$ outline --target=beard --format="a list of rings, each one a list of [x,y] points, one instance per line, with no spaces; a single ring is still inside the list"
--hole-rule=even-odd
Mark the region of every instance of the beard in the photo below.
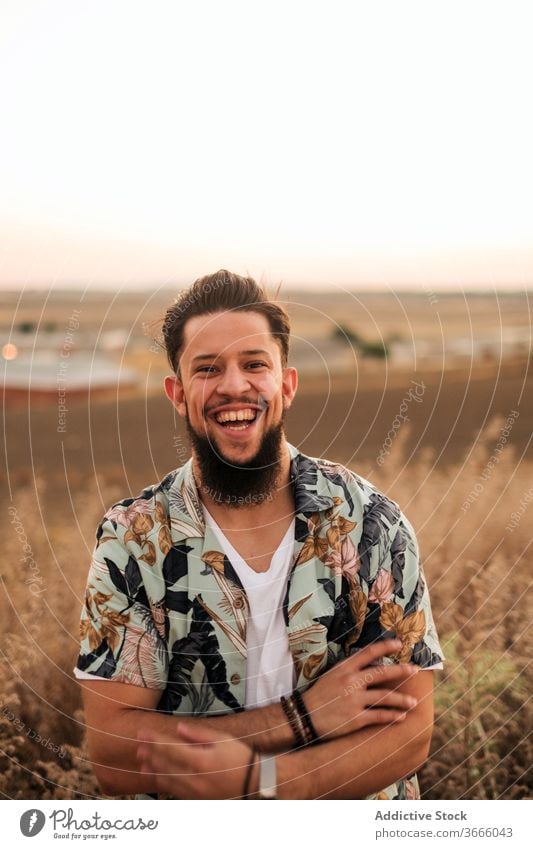
[[[185,417],[185,424],[198,465],[201,477],[200,490],[217,502],[235,507],[259,504],[267,500],[272,500],[272,494],[276,487],[281,461],[281,450],[284,433],[284,410],[280,421],[266,430],[257,453],[249,460],[240,464],[225,459],[215,439],[198,434],[191,424],[187,413]]]

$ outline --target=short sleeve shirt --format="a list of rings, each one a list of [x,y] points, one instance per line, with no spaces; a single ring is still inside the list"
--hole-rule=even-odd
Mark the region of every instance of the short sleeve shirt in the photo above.
[[[111,507],[98,529],[80,624],[81,647],[76,669],[88,674],[162,691],[157,710],[180,715],[202,716],[242,711],[245,705],[248,600],[241,581],[212,528],[206,525],[190,461],[168,475],[158,484],[147,488],[136,498],[128,498]],[[441,664],[443,657],[433,619],[415,533],[398,505],[357,474],[328,460],[308,457],[289,444],[295,511],[292,563],[282,607],[297,688],[302,692],[331,666],[376,641],[395,636],[402,641],[401,651],[384,659],[384,663],[411,662],[425,669]],[[369,798],[419,798],[416,776],[411,775]]]

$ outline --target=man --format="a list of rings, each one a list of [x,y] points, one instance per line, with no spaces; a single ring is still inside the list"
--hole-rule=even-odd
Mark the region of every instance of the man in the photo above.
[[[162,331],[173,374],[165,379],[165,392],[186,425],[192,444],[192,460],[134,498],[115,504],[99,527],[81,624],[82,646],[76,672],[83,687],[91,757],[103,790],[109,794],[166,794],[179,798],[366,798],[417,798],[416,770],[427,758],[433,721],[431,670],[442,662],[413,529],[397,505],[342,465],[306,457],[286,440],[282,421],[296,394],[297,372],[287,365],[290,327],[287,313],[252,280],[222,271],[196,281],[168,311]]]

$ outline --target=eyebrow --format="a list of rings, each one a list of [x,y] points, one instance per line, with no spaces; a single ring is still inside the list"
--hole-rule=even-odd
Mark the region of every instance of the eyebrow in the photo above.
[[[266,355],[270,357],[270,353],[264,349],[250,349],[248,350],[240,351],[239,355],[245,356],[258,355]],[[193,358],[192,363],[202,360],[213,360],[217,359],[221,355],[214,353],[210,354],[206,354],[198,355]]]

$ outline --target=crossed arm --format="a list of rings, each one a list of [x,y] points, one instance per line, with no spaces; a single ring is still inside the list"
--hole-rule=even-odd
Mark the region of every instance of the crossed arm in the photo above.
[[[234,714],[199,718],[170,716],[155,711],[161,692],[109,681],[82,681],[89,746],[95,774],[107,795],[165,792],[180,798],[224,798],[240,796],[252,749],[277,754],[278,794],[280,798],[363,798],[416,771],[428,756],[433,722],[432,672],[418,672],[408,666],[369,666],[388,646],[368,648],[325,673],[306,693],[306,703],[323,743],[296,751],[290,751],[295,739],[280,704]],[[257,768],[253,768],[251,788],[257,788]]]

